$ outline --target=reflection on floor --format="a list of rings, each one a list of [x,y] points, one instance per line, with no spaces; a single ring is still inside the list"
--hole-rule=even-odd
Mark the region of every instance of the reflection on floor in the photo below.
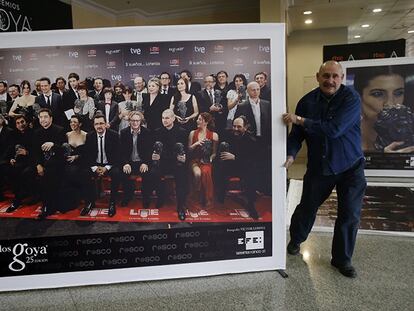
[[[215,311],[240,310],[362,310],[412,310],[414,302],[413,292],[414,284],[414,239],[410,238],[367,235],[359,235],[354,256],[354,264],[358,272],[358,277],[354,279],[345,278],[329,265],[332,234],[322,233],[312,233],[308,241],[302,244],[301,256],[288,256],[287,267],[288,278],[283,280],[277,272],[267,272],[227,275],[212,277],[83,287],[79,287],[63,289],[0,293],[0,310],[43,310],[115,310],[119,311],[128,310],[192,310],[211,310]]]

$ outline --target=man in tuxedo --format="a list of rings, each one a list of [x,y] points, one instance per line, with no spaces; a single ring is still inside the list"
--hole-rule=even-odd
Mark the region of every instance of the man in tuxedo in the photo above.
[[[3,81],[0,81],[0,114],[4,114],[8,113],[12,105],[12,99],[8,92],[7,93],[8,87],[7,82]]]
[[[69,89],[65,91],[62,98],[63,102],[64,109],[65,111],[74,108],[74,103],[79,97],[77,90],[78,89],[79,81],[79,75],[76,73],[70,73],[68,76]]]
[[[11,148],[9,148],[8,160],[10,165],[9,172],[14,198],[11,204],[6,211],[8,213],[15,211],[21,204],[25,193],[29,192],[34,195],[37,196],[35,192],[34,181],[36,173],[33,154],[33,131],[29,126],[28,121],[24,115],[20,115],[15,118],[16,128],[12,135],[12,141]]]
[[[37,96],[41,95],[42,91],[41,93],[40,80],[36,80],[35,83],[35,88],[32,92],[31,95],[33,95],[37,97]]]
[[[107,122],[107,126],[115,130],[117,130],[120,121],[119,116],[119,108],[117,103],[113,100],[112,101],[113,92],[111,88],[107,87],[102,92],[104,96],[104,100],[99,102],[97,105],[97,110],[101,111],[105,117],[105,119]]]
[[[161,207],[165,199],[165,181],[161,181],[161,177],[169,174],[174,175],[175,181],[175,187],[177,202],[177,208],[178,218],[183,221],[186,217],[185,212],[185,203],[187,192],[187,166],[185,165],[186,159],[185,151],[186,149],[188,137],[187,131],[182,128],[175,123],[175,114],[171,109],[167,109],[162,114],[162,122],[163,126],[155,131],[154,136],[154,140],[162,143],[162,153],[154,152],[152,154],[152,159],[153,163],[152,167],[154,179],[153,188],[155,187],[158,197],[157,207]],[[177,143],[182,144],[184,153],[177,152]]]
[[[87,183],[88,190],[86,199],[87,203],[81,212],[82,217],[86,215],[94,208],[96,196],[95,190],[95,185],[93,177],[111,176],[111,190],[108,214],[109,217],[113,217],[116,213],[116,200],[120,181],[119,160],[119,138],[118,133],[108,128],[107,130],[105,116],[100,113],[96,113],[93,120],[94,128],[96,130],[87,134],[85,145],[86,162],[88,167],[90,177]]]
[[[197,95],[198,92],[201,91],[201,87],[200,83],[196,82],[192,82],[192,75],[190,71],[188,70],[184,70],[180,72],[180,77],[185,80],[187,81],[188,87],[188,91],[190,94]]]
[[[247,200],[247,209],[250,216],[254,219],[258,219],[259,216],[255,208],[256,192],[256,183],[258,179],[256,167],[258,163],[257,154],[254,150],[257,150],[256,140],[248,131],[248,122],[246,117],[243,116],[233,119],[233,127],[230,133],[221,140],[229,144],[229,151],[221,151],[215,161],[215,180],[217,197],[217,201],[222,204],[224,203],[225,195],[229,177],[234,176],[240,177],[243,190]]]
[[[96,77],[94,80],[93,84],[94,90],[93,89],[90,93],[89,91],[89,96],[93,98],[95,103],[96,108],[98,104],[98,103],[103,100],[104,100],[104,96],[102,91],[104,87],[103,80],[101,77]]]
[[[0,113],[0,202],[4,200],[3,191],[3,187],[5,182],[6,174],[8,170],[8,159],[7,155],[11,146],[12,131],[7,125],[5,117]]]
[[[63,94],[67,91],[66,86],[66,81],[63,77],[59,76],[61,77],[56,78],[55,82],[56,88],[55,90],[57,94],[58,94],[63,97]]]
[[[120,131],[121,155],[122,180],[124,192],[124,197],[121,203],[122,206],[127,206],[130,200],[132,199],[135,187],[134,181],[130,180],[130,175],[140,175],[142,178],[142,186],[143,204],[144,208],[148,208],[150,203],[151,187],[148,183],[150,179],[150,168],[152,149],[153,144],[152,139],[152,135],[148,129],[141,124],[145,122],[143,114],[138,111],[132,111],[129,116],[129,125],[130,126]]]
[[[215,123],[216,128],[216,132],[221,136],[226,126],[226,119],[228,111],[227,106],[226,98],[222,98],[221,93],[214,88],[216,83],[216,79],[213,75],[209,75],[204,78],[204,84],[205,88],[198,93],[199,112],[209,112],[213,116]]]
[[[47,108],[41,108],[39,112],[39,118],[40,128],[35,131],[34,138],[33,149],[34,157],[37,173],[40,177],[40,193],[42,201],[42,209],[39,218],[42,219],[56,212],[59,206],[59,199],[58,195],[62,179],[62,169],[64,164],[64,160],[62,148],[62,144],[66,141],[66,136],[63,127],[53,124],[53,115],[51,110]]]
[[[216,83],[214,88],[223,92],[224,92],[227,90],[228,84],[228,74],[226,71],[222,70],[220,70],[216,75]],[[225,95],[224,93],[223,96]]]
[[[40,79],[40,85],[42,92],[42,94],[36,97],[35,102],[42,108],[51,109],[53,117],[53,122],[58,125],[65,127],[69,126],[68,125],[68,121],[64,114],[62,100],[61,96],[51,91],[51,82],[49,78],[45,77]]]
[[[260,88],[260,98],[266,100],[270,102],[271,100],[271,90],[267,85],[267,74],[264,72],[260,72],[255,74],[255,81],[259,84]]]
[[[3,101],[8,102],[12,100],[12,98],[8,92],[8,86],[7,82],[3,81],[0,81],[0,101]]]
[[[169,73],[167,72],[162,72],[160,75],[161,86],[160,93],[162,95],[166,97],[168,103],[170,103],[170,101],[176,91],[176,89],[170,86],[171,82],[171,77]]]
[[[249,129],[255,137],[257,141],[257,149],[260,153],[260,156],[258,160],[259,166],[258,165],[259,174],[264,177],[260,179],[258,185],[258,190],[266,194],[271,194],[271,105],[269,101],[260,99],[260,85],[256,82],[250,82],[247,86],[247,91],[249,98],[238,106],[235,114],[235,118],[244,115],[247,119],[250,126]]]
[[[271,107],[270,102],[266,100],[260,99],[260,92],[261,90],[259,84],[256,82],[250,82],[247,86],[247,92],[250,98],[237,106],[237,109],[235,114],[235,118],[242,115],[246,116],[247,120],[250,125],[250,130],[255,137],[262,142],[269,147],[271,143]]]
[[[134,100],[136,100],[140,105],[142,102],[142,95],[148,92],[146,86],[146,82],[143,77],[139,76],[136,76],[134,80],[134,90],[131,99]]]
[[[9,86],[8,92],[10,96],[12,101],[16,100],[20,95],[20,86],[16,84],[13,84]]]

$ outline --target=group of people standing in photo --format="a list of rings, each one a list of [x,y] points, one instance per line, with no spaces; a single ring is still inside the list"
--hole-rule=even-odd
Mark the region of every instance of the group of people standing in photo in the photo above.
[[[87,81],[80,81],[79,74],[69,73],[67,80],[70,87],[66,88],[66,78],[58,77],[53,85],[48,77],[39,78],[32,92],[30,82],[25,80],[19,87],[22,94],[12,99],[7,92],[7,82],[0,82],[0,103],[2,110],[0,117],[0,193],[2,201],[5,186],[9,186],[15,197],[6,212],[12,212],[21,207],[26,196],[32,198],[26,204],[42,201],[40,218],[77,208],[83,199],[84,204],[80,212],[82,216],[88,215],[95,206],[97,180],[106,176],[110,176],[110,193],[108,216],[113,217],[116,213],[119,191],[122,186],[121,206],[127,206],[134,196],[136,175],[141,177],[142,206],[147,209],[151,204],[152,194],[156,194],[156,207],[161,208],[167,199],[166,176],[174,177],[177,212],[179,220],[185,220],[187,208],[223,208],[229,177],[238,175],[244,195],[242,201],[251,218],[259,219],[255,204],[257,193],[271,194],[271,122],[270,89],[267,85],[267,74],[263,72],[257,73],[254,81],[248,83],[244,74],[236,74],[229,84],[227,72],[221,71],[204,77],[204,88],[192,79],[191,71],[183,70],[174,87],[170,74],[165,72],[146,81],[140,75],[134,79],[134,87],[129,87],[118,81],[112,88],[106,80],[98,77],[93,80],[93,90]]]

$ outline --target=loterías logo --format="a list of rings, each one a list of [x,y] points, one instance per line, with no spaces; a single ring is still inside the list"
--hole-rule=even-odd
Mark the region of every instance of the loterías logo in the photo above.
[[[43,263],[49,260],[46,258],[40,258],[47,254],[48,245],[44,246],[35,246],[31,247],[28,243],[18,243],[13,246],[13,248],[0,246],[0,253],[12,253],[13,257],[12,261],[8,266],[11,271],[18,272],[22,271],[26,268],[26,264],[39,263]]]

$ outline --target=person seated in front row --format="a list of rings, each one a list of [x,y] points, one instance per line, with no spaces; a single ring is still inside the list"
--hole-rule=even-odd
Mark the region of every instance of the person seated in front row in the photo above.
[[[108,217],[113,217],[116,213],[116,200],[120,181],[119,158],[119,138],[118,133],[106,127],[107,123],[104,115],[100,113],[96,113],[93,120],[94,128],[95,130],[87,134],[85,145],[85,154],[87,166],[89,167],[89,177],[87,191],[87,205],[81,210],[81,216],[87,215],[94,208],[96,196],[95,188],[94,177],[98,177],[111,176],[111,187],[110,200],[108,212]]]
[[[175,187],[177,202],[177,208],[178,218],[183,221],[186,217],[185,210],[185,203],[187,192],[187,179],[186,152],[187,132],[177,124],[175,122],[175,116],[173,110],[167,109],[162,114],[162,122],[163,126],[155,131],[154,135],[155,139],[154,150],[152,154],[152,167],[154,179],[152,186],[156,191],[158,196],[157,207],[161,207],[165,199],[165,181],[161,181],[161,177],[170,174],[174,176],[175,180]]]
[[[245,206],[250,216],[254,219],[260,218],[255,207],[257,175],[257,143],[254,137],[248,132],[248,122],[246,117],[241,116],[233,119],[233,128],[227,137],[224,138],[220,144],[215,164],[215,180],[217,196],[217,201],[222,204],[224,203],[226,190],[229,177],[234,176],[240,177],[243,191],[247,199]]]
[[[42,209],[39,218],[42,219],[54,213],[59,210],[59,192],[63,178],[62,170],[64,161],[62,147],[62,145],[66,140],[64,128],[52,123],[53,121],[52,111],[46,107],[39,110],[39,118],[40,128],[35,131],[34,138],[34,155],[37,173],[40,177],[40,192],[42,203]]]
[[[212,163],[215,157],[218,143],[218,137],[217,133],[213,132],[214,122],[211,114],[207,112],[202,112],[197,119],[197,129],[190,132],[188,142],[188,147],[191,157],[190,164],[192,180],[191,184],[192,188],[191,192],[193,197],[192,203],[196,205],[200,203],[207,208],[212,207],[214,197],[212,173]]]
[[[150,169],[151,156],[153,143],[152,142],[152,136],[149,130],[142,125],[145,121],[142,113],[138,111],[131,111],[128,117],[129,121],[129,126],[121,131],[120,137],[121,147],[121,153],[122,181],[124,193],[124,197],[121,203],[122,206],[127,206],[133,196],[135,187],[134,181],[130,179],[130,175],[138,175],[142,176],[142,186],[143,204],[144,208],[148,208],[150,203],[151,187],[148,183],[151,174]]]
[[[9,148],[9,156],[8,156],[10,165],[9,174],[12,186],[12,191],[14,195],[14,198],[11,204],[6,211],[7,213],[11,213],[21,206],[25,194],[37,195],[36,191],[34,191],[34,184],[36,173],[33,155],[33,131],[29,126],[28,120],[25,115],[20,115],[15,118],[15,122],[16,128],[12,134],[12,141],[11,148]]]

